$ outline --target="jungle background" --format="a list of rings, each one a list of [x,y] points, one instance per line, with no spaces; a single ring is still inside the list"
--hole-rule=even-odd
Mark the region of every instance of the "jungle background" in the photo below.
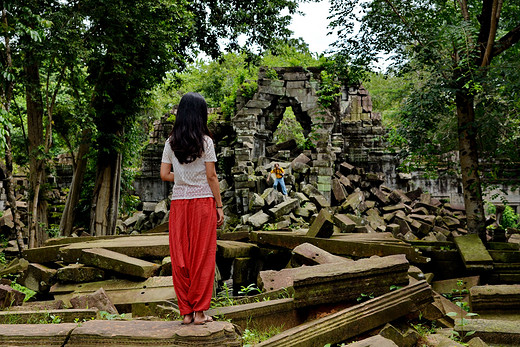
[[[482,191],[496,183],[517,178],[520,149],[520,31],[519,1],[426,1],[415,4],[404,1],[331,1],[331,29],[338,32],[338,40],[326,55],[310,52],[305,41],[290,38],[287,26],[299,2],[287,0],[218,2],[210,1],[156,1],[140,0],[131,5],[121,1],[32,1],[2,1],[1,86],[0,138],[5,186],[14,219],[14,229],[0,235],[3,243],[16,236],[20,248],[39,246],[48,236],[70,235],[74,228],[83,227],[98,236],[114,233],[116,219],[135,210],[140,204],[132,189],[132,182],[139,173],[141,151],[147,143],[153,121],[168,113],[187,91],[197,91],[205,97],[209,107],[219,107],[228,119],[234,115],[238,89],[254,93],[259,66],[319,66],[332,87],[341,79],[363,84],[371,94],[375,111],[381,112],[388,131],[387,141],[400,151],[403,170],[425,169],[429,175],[459,173],[463,177],[469,229],[481,234],[484,216]],[[45,177],[55,171],[54,163],[63,155],[71,159],[74,170],[73,181],[67,193],[67,202],[52,215],[48,208],[50,186]],[[29,220],[22,226],[16,211],[16,189],[12,175],[26,175],[29,182],[27,201]],[[293,138],[305,146],[298,123],[289,109],[275,136],[278,143]],[[381,52],[391,61],[384,72],[374,70],[372,64]],[[518,214],[509,208],[510,226],[519,226]],[[452,160],[454,151],[461,153],[459,162]],[[28,229],[28,239],[23,241],[22,228]]]

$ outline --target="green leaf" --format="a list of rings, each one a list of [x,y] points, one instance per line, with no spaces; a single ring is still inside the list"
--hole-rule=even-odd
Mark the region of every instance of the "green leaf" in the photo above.
[[[445,314],[450,317],[454,317],[458,315],[457,314],[456,312],[449,312]]]

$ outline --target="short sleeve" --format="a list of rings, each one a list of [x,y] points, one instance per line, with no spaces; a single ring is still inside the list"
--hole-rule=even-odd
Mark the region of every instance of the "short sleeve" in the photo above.
[[[172,164],[171,151],[172,153],[171,147],[168,140],[167,140],[163,151],[162,158],[161,162],[164,163]]]
[[[216,162],[217,160],[214,146],[213,141],[209,136],[205,136],[204,141],[204,155],[203,153],[204,162]]]

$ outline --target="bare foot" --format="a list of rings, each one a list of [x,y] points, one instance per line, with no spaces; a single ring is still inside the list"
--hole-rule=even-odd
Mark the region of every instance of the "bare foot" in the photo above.
[[[198,311],[196,312],[195,313],[194,319],[193,321],[195,325],[202,325],[206,323],[214,321],[212,317],[207,315],[202,311]]]
[[[183,324],[185,325],[190,324],[194,321],[194,314],[192,313],[185,315],[184,316],[182,323]]]

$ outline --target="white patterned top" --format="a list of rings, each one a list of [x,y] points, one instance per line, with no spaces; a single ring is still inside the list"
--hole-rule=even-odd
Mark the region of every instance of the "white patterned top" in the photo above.
[[[170,146],[169,139],[166,141],[162,157],[162,163],[171,164],[175,182],[172,191],[172,200],[185,199],[193,199],[198,198],[213,197],[213,194],[208,183],[206,173],[205,162],[216,162],[217,160],[212,139],[208,136],[204,136],[204,150],[201,157],[190,163],[186,164],[182,164],[179,162]]]

